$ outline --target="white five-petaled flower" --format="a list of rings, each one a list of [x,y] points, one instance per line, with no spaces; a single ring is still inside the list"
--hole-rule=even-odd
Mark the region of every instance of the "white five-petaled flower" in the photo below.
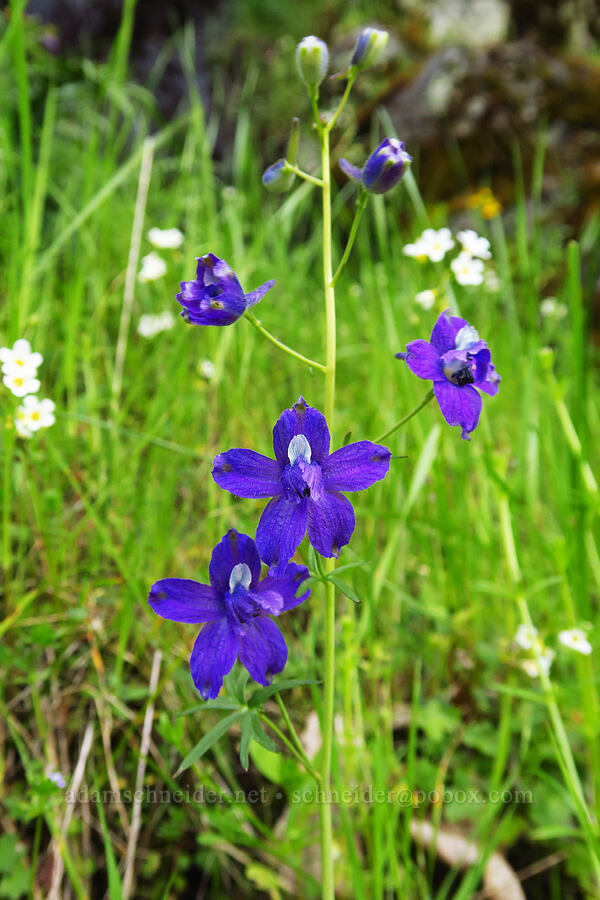
[[[474,259],[467,251],[463,251],[451,262],[450,266],[458,283],[462,285],[479,285],[483,282],[484,276],[484,263],[479,259]]]
[[[36,378],[28,370],[12,370],[10,373],[3,376],[3,384],[17,397],[23,397],[29,394],[34,394],[40,389],[40,381]]]
[[[533,648],[535,640],[538,636],[538,632],[536,628],[527,624],[521,623],[518,628],[514,638],[515,642],[521,649],[528,650]]]
[[[403,253],[408,256],[424,261],[428,258],[428,246],[422,238],[418,238],[415,242],[406,244],[403,248]]]
[[[199,371],[203,378],[207,380],[211,380],[215,377],[216,373],[216,369],[214,363],[209,359],[203,359],[198,365]]]
[[[17,373],[34,377],[38,368],[44,359],[41,354],[37,352],[32,352],[29,341],[22,339],[18,339],[11,348],[6,347],[0,348],[0,361],[2,364],[2,373],[6,375],[11,375]]]
[[[437,230],[429,228],[425,229],[420,239],[423,242],[426,249],[426,254],[432,262],[438,262],[442,260],[447,252],[453,248],[455,243],[449,228],[445,227]]]
[[[548,648],[544,648],[533,658],[521,661],[521,667],[526,674],[532,678],[539,677],[542,673],[548,675],[555,655],[554,651]]]
[[[550,318],[563,319],[567,314],[568,310],[566,305],[557,301],[555,297],[546,297],[540,304],[540,309],[541,315],[545,318]]]
[[[140,317],[137,328],[139,334],[144,337],[148,338],[152,337],[161,332],[170,329],[174,326],[175,320],[173,313],[168,309],[163,312],[158,314],[145,314]]]
[[[55,420],[54,413],[55,403],[48,398],[40,400],[35,396],[29,395],[24,398],[22,405],[18,407],[15,416],[15,428],[20,437],[31,437],[33,433],[43,428],[47,428],[54,424]]]
[[[560,643],[567,647],[585,655],[590,655],[592,651],[592,646],[588,639],[586,634],[582,629],[576,628],[561,631],[558,636]]]
[[[473,229],[467,229],[457,233],[457,240],[461,243],[463,250],[470,254],[471,256],[486,260],[491,258],[490,243],[488,239],[478,235]]]
[[[417,293],[415,297],[415,301],[422,309],[427,310],[431,310],[434,304],[436,296],[434,290],[427,289]]]
[[[141,261],[142,265],[138,275],[139,282],[147,282],[155,280],[164,276],[167,270],[167,266],[164,260],[154,251],[143,257]]]
[[[150,229],[147,235],[148,239],[153,246],[162,249],[176,249],[180,247],[184,239],[184,235],[179,229],[175,227],[167,229],[162,229],[155,227]]]

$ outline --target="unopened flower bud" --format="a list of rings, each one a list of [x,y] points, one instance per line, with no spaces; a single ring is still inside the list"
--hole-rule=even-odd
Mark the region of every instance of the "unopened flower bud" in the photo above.
[[[389,36],[388,32],[381,30],[368,27],[362,30],[355,46],[351,61],[351,66],[356,66],[358,70],[362,70],[378,62],[386,46]]]
[[[285,159],[281,159],[267,168],[263,174],[262,179],[265,188],[275,193],[284,193],[290,189],[295,179],[295,174],[289,170]]]
[[[306,36],[298,45],[296,51],[296,63],[301,78],[309,88],[316,88],[321,84],[325,77],[327,71],[329,59],[329,53],[326,43],[314,36]]]
[[[405,173],[412,160],[411,156],[406,152],[404,143],[394,138],[386,138],[368,159],[362,170],[354,166],[344,159],[340,159],[340,166],[346,175],[362,184],[365,189],[373,193],[381,194],[386,192],[395,186]]]

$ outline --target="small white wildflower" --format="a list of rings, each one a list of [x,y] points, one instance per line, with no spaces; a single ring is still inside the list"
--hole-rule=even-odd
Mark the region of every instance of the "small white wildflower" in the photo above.
[[[474,259],[471,255],[463,251],[451,262],[450,266],[455,276],[457,282],[462,285],[479,285],[483,282],[484,264],[480,259]]]
[[[51,771],[47,771],[47,778],[51,781],[58,787],[62,789],[66,788],[66,781],[64,777],[60,771]]]
[[[179,229],[175,227],[167,229],[162,229],[155,227],[150,229],[147,235],[148,239],[153,246],[162,249],[176,249],[180,247],[184,239],[184,235]]]
[[[590,655],[592,651],[592,646],[583,630],[576,628],[561,631],[558,636],[560,643],[567,647],[585,655]]]
[[[493,269],[490,269],[485,272],[484,281],[486,286],[490,291],[495,293],[499,291],[501,287],[501,282],[497,274]]]
[[[519,647],[525,650],[529,650],[533,648],[534,642],[538,635],[537,629],[533,626],[524,623],[519,625],[514,640]]]
[[[216,373],[216,369],[213,363],[210,359],[205,359],[200,362],[198,366],[201,376],[207,380],[211,380],[215,377]]]
[[[486,260],[491,259],[490,243],[488,239],[478,235],[473,229],[469,229],[458,232],[457,239],[461,244],[463,249],[473,257]]]
[[[435,302],[435,291],[428,289],[418,292],[415,297],[415,301],[422,309],[426,310],[430,310],[433,306]]]
[[[4,385],[17,397],[23,397],[27,395],[36,393],[40,387],[40,381],[23,370],[22,372],[15,371],[10,374],[4,375],[3,380]]]
[[[35,432],[43,428],[47,428],[54,424],[55,420],[54,413],[55,403],[48,398],[40,400],[35,396],[29,395],[24,398],[23,403],[17,410],[15,416],[15,426],[19,434],[28,438],[29,434],[21,433],[25,431]]]
[[[144,283],[156,280],[164,276],[167,270],[167,266],[164,260],[155,252],[150,253],[141,259],[142,265],[138,276],[138,280]]]
[[[152,337],[159,333],[170,329],[174,326],[175,320],[173,313],[169,310],[156,314],[145,314],[140,317],[137,328],[138,333],[142,336],[148,338]]]
[[[420,238],[415,242],[406,244],[403,248],[403,253],[408,256],[422,260],[426,260],[428,256],[428,244]]]
[[[40,353],[31,351],[30,343],[24,339],[18,339],[14,344],[12,348],[4,347],[0,348],[0,360],[3,374],[12,374],[16,372],[25,373],[34,376],[43,359]]]
[[[541,673],[548,675],[555,655],[553,650],[549,649],[545,649],[532,659],[523,660],[520,665],[527,675],[532,678],[539,677]]]
[[[547,297],[540,303],[540,313],[545,318],[551,318],[562,319],[567,315],[568,311],[566,305],[562,303],[559,303],[555,297]]]
[[[421,238],[426,248],[426,254],[432,262],[437,262],[442,261],[446,253],[454,247],[454,241],[449,228],[445,227],[437,230],[429,228],[424,230]]]

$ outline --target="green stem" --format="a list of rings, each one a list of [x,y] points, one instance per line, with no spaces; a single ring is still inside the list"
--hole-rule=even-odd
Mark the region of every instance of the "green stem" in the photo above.
[[[315,770],[307,759],[305,760],[299,753],[296,748],[281,730],[265,715],[261,713],[260,717],[261,721],[271,729],[294,756],[317,782],[320,780],[320,774]]]
[[[244,315],[247,320],[266,338],[272,343],[280,349],[300,361],[311,367],[326,373],[328,369],[324,365],[308,358],[297,352],[279,340],[264,328],[256,318],[253,313],[247,310]]]
[[[350,255],[356,236],[361,217],[368,201],[368,194],[366,190],[362,189],[357,198],[357,205],[355,214],[347,244],[340,262],[331,283],[334,288]]]
[[[312,769],[312,764],[305,751],[301,741],[292,722],[281,695],[277,692],[276,699],[281,713],[287,728],[290,733],[293,742],[297,749],[298,753],[302,758],[305,766],[308,769]],[[320,779],[320,774],[315,772],[318,781]]]
[[[334,900],[335,889],[334,885],[331,790],[331,765],[333,737],[335,684],[335,585],[327,580],[325,587],[324,681],[322,732],[321,785],[323,796],[320,807],[322,872],[322,900]],[[323,271],[326,324],[326,360],[324,413],[332,436],[334,429],[336,357],[336,324],[335,295],[332,283],[331,189],[330,153],[329,142],[329,127],[320,129],[322,156]],[[325,575],[334,571],[335,558],[324,558]]]
[[[379,443],[387,438],[419,412],[423,408],[429,403],[434,396],[434,390],[431,389],[416,408],[409,413],[393,426],[381,435],[375,440],[375,443]]]
[[[292,172],[299,177],[319,187],[323,186],[322,180],[311,175],[305,172],[299,168],[295,165],[286,160],[285,167],[286,171]]]
[[[331,131],[335,125],[345,106],[357,75],[356,71],[351,71],[348,77],[345,90],[338,107],[333,117],[327,125],[327,131]]]

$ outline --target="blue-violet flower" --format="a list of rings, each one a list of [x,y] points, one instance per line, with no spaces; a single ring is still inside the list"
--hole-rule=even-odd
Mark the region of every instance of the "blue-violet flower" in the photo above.
[[[324,557],[337,557],[342,547],[349,543],[355,524],[353,506],[339,491],[361,491],[387,475],[391,453],[386,447],[367,441],[362,441],[345,446],[330,454],[330,436],[325,417],[301,398],[291,409],[284,411],[272,430],[275,460],[249,449],[234,449],[218,454],[214,461],[213,478],[219,486],[237,496],[247,498],[272,498],[262,513],[256,536],[256,544],[262,559],[279,571],[293,555],[307,530],[311,545]]]
[[[482,399],[476,388],[491,396],[498,392],[500,377],[491,361],[491,354],[486,342],[480,339],[478,332],[463,319],[452,315],[447,309],[439,317],[433,329],[430,341],[416,340],[408,344],[406,352],[395,354],[399,358],[404,359],[412,372],[422,379],[433,381],[433,389],[443,415],[450,426],[461,425],[463,438],[468,440],[471,432],[477,427],[482,406]]]
[[[387,192],[395,186],[405,173],[412,160],[412,158],[405,149],[405,143],[394,138],[386,138],[369,157],[362,170],[353,165],[343,158],[339,160],[340,166],[346,175],[361,184],[368,191],[379,194]]]
[[[182,291],[177,294],[177,300],[185,308],[181,315],[189,324],[223,326],[232,324],[249,308],[258,303],[264,295],[275,284],[272,279],[246,295],[235,273],[225,261],[210,253],[197,259],[197,275],[195,280],[181,283]]]
[[[231,529],[213,550],[209,566],[209,585],[186,579],[170,578],[156,582],[151,589],[148,600],[153,610],[164,619],[192,624],[206,623],[195,641],[190,660],[190,665],[193,682],[204,699],[216,699],[223,684],[223,679],[231,670],[237,657],[255,681],[263,685],[270,684],[273,675],[283,671],[287,658],[287,648],[283,637],[276,624],[269,617],[296,607],[309,596],[310,590],[296,598],[296,591],[310,573],[305,566],[289,563],[279,575],[269,574],[261,579],[261,563],[255,543],[251,538]]]

